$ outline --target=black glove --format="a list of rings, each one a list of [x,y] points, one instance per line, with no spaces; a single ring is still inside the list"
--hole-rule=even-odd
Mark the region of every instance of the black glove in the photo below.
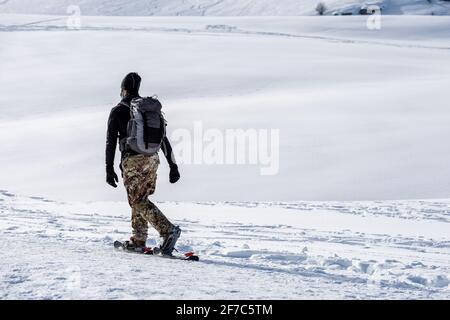
[[[109,169],[111,170],[107,170],[107,173],[106,182],[110,185],[115,188],[117,188],[117,183],[119,182],[118,177],[114,170],[115,169]]]
[[[175,166],[172,166],[170,169],[169,179],[170,183],[174,184],[175,183],[180,179],[180,174],[178,170],[178,168],[175,164]]]

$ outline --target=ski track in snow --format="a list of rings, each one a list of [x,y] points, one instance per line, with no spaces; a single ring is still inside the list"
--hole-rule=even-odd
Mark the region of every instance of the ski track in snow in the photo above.
[[[233,25],[219,24],[209,24],[203,28],[197,29],[193,28],[161,27],[142,27],[120,26],[105,26],[85,25],[79,30],[88,31],[94,31],[115,32],[119,31],[142,32],[184,33],[192,35],[209,35],[213,34],[216,36],[221,35],[226,36],[227,34],[247,36],[257,36],[282,37],[302,39],[323,41],[348,44],[363,44],[394,47],[401,48],[429,49],[442,50],[450,50],[450,46],[432,45],[423,45],[416,43],[399,43],[399,41],[393,42],[338,37],[334,37],[322,35],[310,35],[281,32],[246,30]],[[0,24],[0,32],[35,31],[72,31],[64,24],[68,17],[59,17],[28,22],[23,24],[7,25]],[[62,22],[62,24],[48,24],[51,22]]]
[[[295,210],[308,211],[320,209],[332,210],[343,213],[361,216],[374,215],[385,216],[411,220],[426,219],[450,223],[450,203],[429,200],[425,201],[416,200],[418,201],[386,201],[332,202],[266,202],[222,202],[225,204],[248,207],[277,207]],[[208,204],[208,202],[197,202],[200,204]]]
[[[277,218],[264,215],[266,208],[280,210],[280,215],[314,214],[322,210],[330,214],[387,217],[395,224],[410,218],[419,221],[435,221],[432,212],[447,218],[436,220],[450,229],[448,218],[450,201],[349,202],[342,205],[330,202],[262,203],[159,203],[168,216],[177,209],[201,212],[228,211],[232,214],[227,221],[213,223],[200,217],[191,219],[191,213],[175,220],[184,231],[178,247],[181,251],[194,250],[201,256],[201,262],[197,263],[164,260],[146,256],[132,255],[114,251],[112,245],[114,240],[127,238],[129,234],[129,218],[126,203],[101,203],[81,204],[56,202],[40,197],[21,197],[7,191],[0,191],[0,232],[2,236],[1,299],[48,299],[85,298],[130,299],[134,298],[157,299],[204,299],[208,298],[231,299],[270,298],[274,299],[317,298],[343,298],[347,299],[394,298],[418,299],[433,298],[449,298],[450,238],[428,238],[418,235],[414,237],[397,234],[370,234],[359,232],[357,225],[338,231],[323,231],[276,223]],[[263,218],[259,224],[240,222],[233,214],[235,208],[246,210],[259,209]],[[202,284],[191,288],[173,285],[186,281]],[[155,234],[152,230],[149,245],[156,245]]]

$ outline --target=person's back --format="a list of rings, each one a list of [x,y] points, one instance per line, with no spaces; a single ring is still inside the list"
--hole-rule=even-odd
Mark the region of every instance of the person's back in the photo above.
[[[115,153],[118,141],[120,145],[121,157],[120,167],[124,184],[127,191],[128,201],[132,209],[132,224],[133,234],[127,245],[131,249],[144,248],[147,238],[148,222],[156,229],[164,240],[161,246],[162,253],[170,255],[181,232],[180,228],[173,225],[159,209],[147,197],[155,192],[156,184],[157,170],[160,163],[158,153],[141,154],[134,149],[126,142],[130,135],[128,131],[132,113],[130,107],[134,99],[139,98],[139,92],[141,77],[135,73],[129,73],[122,82],[121,91],[122,101],[112,109],[108,121],[108,130],[106,144],[106,163],[107,183],[117,188],[118,177],[114,169],[114,163]],[[170,183],[176,183],[180,177],[169,140],[166,135],[162,135],[161,147],[170,166]],[[160,129],[165,131],[165,120]]]

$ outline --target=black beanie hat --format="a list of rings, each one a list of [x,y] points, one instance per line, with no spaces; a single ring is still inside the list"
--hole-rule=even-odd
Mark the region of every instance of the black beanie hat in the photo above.
[[[126,90],[131,94],[138,94],[141,82],[141,78],[138,74],[133,72],[126,75],[122,82],[121,87],[121,88]]]

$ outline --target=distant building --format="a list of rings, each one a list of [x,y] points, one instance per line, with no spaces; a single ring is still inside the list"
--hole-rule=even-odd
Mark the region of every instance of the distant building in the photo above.
[[[384,2],[377,1],[373,1],[375,2],[369,2],[364,4],[360,7],[359,14],[362,15],[371,15],[377,13],[379,10],[380,14],[384,9],[385,7],[383,3]]]

